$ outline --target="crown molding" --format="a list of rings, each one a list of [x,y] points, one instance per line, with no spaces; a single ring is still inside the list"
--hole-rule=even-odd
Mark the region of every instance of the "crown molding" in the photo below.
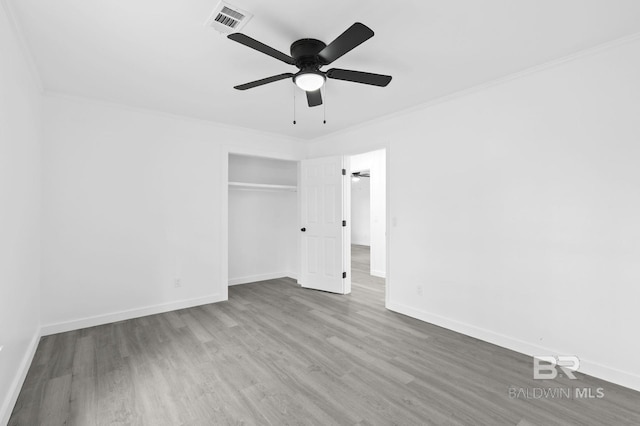
[[[268,137],[277,140],[301,144],[309,141],[304,139],[292,137],[292,136],[264,131],[247,127],[223,123],[191,116],[172,113],[154,109],[136,106],[118,102],[108,101],[103,99],[71,94],[48,90],[44,90],[42,95],[46,98],[59,99],[78,103],[82,103],[144,114],[158,117],[186,122],[198,123],[214,127],[219,129],[223,129],[251,134],[262,137]]]
[[[606,51],[640,40],[640,32],[638,32],[590,47],[566,56],[537,65],[525,69],[508,75],[433,99],[399,111],[379,117],[324,135],[305,141],[311,143],[315,143],[320,142],[370,126],[374,124],[390,120],[399,117],[405,116],[417,111],[424,110],[435,106],[444,103],[489,89],[506,83],[561,66],[567,63],[587,57],[594,56],[604,51]]]

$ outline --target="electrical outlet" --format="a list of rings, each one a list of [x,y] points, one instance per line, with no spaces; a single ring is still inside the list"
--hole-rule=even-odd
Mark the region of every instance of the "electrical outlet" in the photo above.
[[[180,278],[176,278],[174,282],[174,286],[177,288],[182,287],[182,282]]]
[[[423,295],[423,289],[422,285],[418,285],[417,288],[417,294],[421,296]]]

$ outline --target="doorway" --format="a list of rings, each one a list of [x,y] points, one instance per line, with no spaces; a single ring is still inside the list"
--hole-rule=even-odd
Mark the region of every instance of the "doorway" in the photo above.
[[[295,282],[299,266],[297,235],[298,211],[297,193],[299,160],[296,155],[280,154],[253,148],[234,148],[223,148],[220,167],[223,191],[221,191],[222,221],[220,244],[221,282],[225,283],[222,296],[225,301],[229,298],[229,288],[237,285],[279,279]]]
[[[351,188],[351,269],[353,280],[354,295],[365,297],[373,303],[384,303],[385,295],[386,260],[386,150],[379,150],[350,156]]]

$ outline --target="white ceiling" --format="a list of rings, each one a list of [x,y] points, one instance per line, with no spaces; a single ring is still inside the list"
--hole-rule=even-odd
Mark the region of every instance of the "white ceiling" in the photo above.
[[[306,139],[310,139],[380,117],[606,42],[640,31],[640,0],[398,0],[394,1],[294,0],[232,0],[228,2],[255,14],[242,32],[288,54],[290,43],[300,38],[317,38],[329,43],[356,20],[374,29],[375,36],[330,66],[393,75],[393,80],[386,89],[330,79],[327,86],[326,106],[327,124],[323,124],[323,107],[308,109],[303,91],[297,94],[297,125],[293,125],[293,85],[289,79],[243,92],[234,90],[232,86],[283,72],[293,72],[297,69],[225,38],[212,29],[203,26],[218,0],[132,0],[122,1],[90,0],[14,0],[10,1],[47,90],[172,113]]]

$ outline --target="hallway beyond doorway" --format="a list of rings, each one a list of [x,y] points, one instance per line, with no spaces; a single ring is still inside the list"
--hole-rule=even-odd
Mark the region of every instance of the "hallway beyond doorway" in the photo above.
[[[351,249],[351,261],[352,283],[352,296],[364,302],[383,306],[385,302],[385,279],[370,275],[370,263],[371,255],[369,246],[359,245],[352,244]]]

